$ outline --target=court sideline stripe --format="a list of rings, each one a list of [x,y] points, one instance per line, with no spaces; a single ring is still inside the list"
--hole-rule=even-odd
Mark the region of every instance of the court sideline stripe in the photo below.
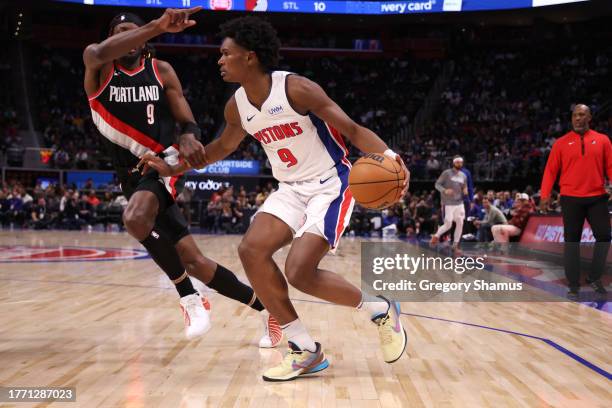
[[[402,315],[428,319],[463,325],[473,327],[510,334],[516,335],[541,341],[559,351],[584,366],[588,368],[609,380],[612,380],[612,374],[576,354],[555,342],[549,339],[518,332],[465,322],[423,315],[411,313],[401,312]],[[16,278],[0,278],[0,281],[14,281],[63,284],[70,284],[98,286],[116,286],[159,289],[170,290],[175,288],[167,287],[160,287],[140,285],[105,283],[82,282],[74,281],[58,281],[50,280],[46,281]],[[301,302],[322,304],[334,306],[331,302],[301,299],[290,299],[293,301]]]
[[[435,317],[411,313],[401,312],[402,315],[428,319],[463,325],[473,327],[510,334],[538,340],[554,348],[577,362],[609,380],[612,380],[612,374],[587,360],[581,357],[552,340],[545,338],[524,333],[482,325],[466,322]],[[298,299],[290,299],[293,301],[324,304],[333,305],[332,303],[321,301]]]
[[[416,314],[404,312],[401,312],[402,315],[417,317],[464,325],[479,328],[511,334],[538,340],[543,342],[556,349],[584,366],[592,370],[610,380],[612,380],[612,374],[576,354],[552,340],[545,338],[508,330],[496,328],[488,326],[459,321]]]

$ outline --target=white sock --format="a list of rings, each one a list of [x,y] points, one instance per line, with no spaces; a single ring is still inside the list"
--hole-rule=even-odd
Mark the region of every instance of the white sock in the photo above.
[[[306,329],[302,323],[299,318],[285,325],[281,326],[283,332],[288,340],[293,343],[302,350],[306,350],[312,352],[316,352],[316,346],[314,341],[308,333]]]
[[[368,294],[362,291],[362,299],[360,303],[357,307],[358,310],[363,310],[369,313],[371,319],[372,319],[378,316],[387,314],[389,308],[389,304],[385,300]]]

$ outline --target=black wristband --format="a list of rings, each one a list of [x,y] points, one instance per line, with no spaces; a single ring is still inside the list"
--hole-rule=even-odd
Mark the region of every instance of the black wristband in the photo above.
[[[197,124],[193,122],[187,122],[182,124],[181,130],[181,134],[194,134],[195,138],[199,141],[201,140],[201,131]]]

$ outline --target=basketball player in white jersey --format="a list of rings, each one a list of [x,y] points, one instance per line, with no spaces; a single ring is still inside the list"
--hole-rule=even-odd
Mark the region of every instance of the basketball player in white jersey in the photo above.
[[[239,255],[251,284],[266,307],[278,320],[289,342],[290,350],[281,364],[265,371],[262,378],[267,381],[285,381],[323,370],[329,366],[320,345],[313,340],[300,320],[289,298],[287,284],[272,256],[279,248],[292,243],[285,265],[285,274],[290,284],[303,292],[334,303],[364,310],[379,330],[384,360],[389,363],[396,361],[404,353],[407,337],[401,323],[399,304],[380,297],[370,297],[337,274],[318,268],[319,262],[330,250],[334,251],[350,218],[354,202],[348,186],[350,166],[342,136],[346,137],[363,152],[383,152],[399,162],[409,174],[402,160],[373,132],[355,123],[325,93],[319,85],[303,77],[291,73],[270,70],[277,62],[280,44],[272,25],[256,17],[243,17],[225,23],[221,28],[223,40],[219,62],[221,75],[225,81],[242,85],[225,106],[226,126],[221,136],[205,147],[206,161],[211,163],[221,160],[236,150],[246,135],[251,135],[261,143],[272,166],[273,174],[280,186],[262,205],[239,247]],[[147,157],[140,161],[164,174],[171,171],[163,161]]]

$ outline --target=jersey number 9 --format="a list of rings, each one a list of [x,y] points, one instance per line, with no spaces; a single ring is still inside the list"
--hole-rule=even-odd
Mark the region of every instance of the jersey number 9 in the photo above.
[[[286,148],[278,149],[277,153],[279,157],[282,162],[287,163],[287,168],[291,167],[297,164],[298,162],[297,160],[290,150]]]
[[[148,104],[146,107],[147,119],[147,123],[151,125],[154,124],[154,119],[155,121],[154,114],[154,104]]]

